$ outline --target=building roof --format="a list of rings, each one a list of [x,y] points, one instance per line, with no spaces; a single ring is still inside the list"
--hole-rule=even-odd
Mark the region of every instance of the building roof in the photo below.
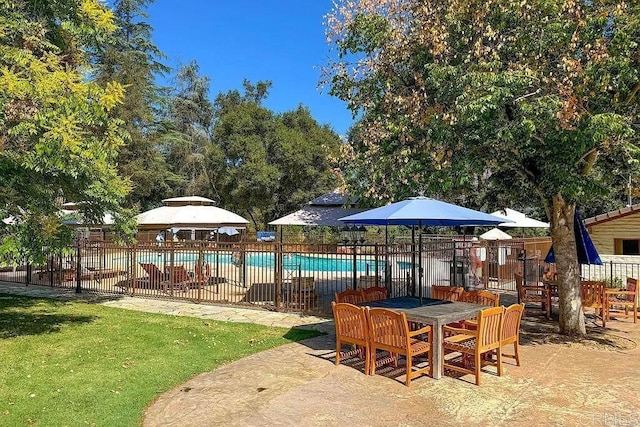
[[[338,220],[340,218],[364,211],[364,209],[347,209],[337,206],[318,206],[308,205],[297,211],[275,220],[269,223],[269,225],[291,225],[314,226],[324,226],[341,227],[346,225]]]
[[[309,205],[316,206],[354,206],[358,199],[357,197],[351,197],[346,194],[342,194],[338,192],[331,192],[318,197],[309,202]]]
[[[595,216],[584,220],[584,224],[587,226],[591,226],[614,220],[622,217],[634,214],[640,212],[640,204],[636,204],[629,206]]]

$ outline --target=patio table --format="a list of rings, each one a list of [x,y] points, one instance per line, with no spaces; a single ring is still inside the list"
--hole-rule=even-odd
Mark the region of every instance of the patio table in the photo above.
[[[443,344],[442,327],[446,324],[460,321],[471,318],[477,317],[480,310],[486,307],[479,305],[470,303],[446,301],[428,298],[422,298],[422,305],[420,299],[416,297],[398,297],[388,299],[364,303],[359,305],[392,309],[399,312],[404,312],[410,321],[431,325],[433,329],[432,358],[433,362],[433,379],[440,379],[443,374]]]

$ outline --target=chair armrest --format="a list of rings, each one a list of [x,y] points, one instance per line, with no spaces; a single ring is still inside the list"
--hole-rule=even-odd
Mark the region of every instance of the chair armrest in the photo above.
[[[632,296],[636,294],[635,292],[631,291],[622,290],[618,291],[610,290],[606,290],[605,293],[607,296],[614,295],[632,295]]]
[[[477,328],[477,324],[478,324],[476,319],[469,319],[467,320],[463,320],[462,323],[467,325],[476,326]]]
[[[409,333],[409,337],[413,337],[419,335],[420,335],[431,332],[432,331],[432,327],[429,325],[414,331],[410,331]]]
[[[468,330],[469,329],[456,328],[448,326],[444,325],[446,326],[443,326],[443,331],[448,332],[450,332],[454,334],[459,334],[471,336],[473,337],[476,336],[476,331]]]

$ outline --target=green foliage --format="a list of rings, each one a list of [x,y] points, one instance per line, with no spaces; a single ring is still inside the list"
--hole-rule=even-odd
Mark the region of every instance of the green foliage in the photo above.
[[[13,218],[0,224],[0,257],[4,262],[43,261],[46,248],[64,247],[70,243],[71,233],[60,221],[58,214],[61,200],[84,201],[84,217],[92,221],[102,217],[105,211],[118,212],[122,199],[129,190],[129,183],[118,176],[115,167],[117,152],[125,138],[121,122],[113,117],[113,109],[123,101],[124,89],[120,84],[110,82],[103,87],[85,78],[84,69],[87,44],[107,36],[113,28],[112,14],[104,5],[92,0],[79,2],[65,1],[28,4],[24,2],[3,2],[0,13],[0,218]]]
[[[352,165],[348,175],[353,192],[370,199],[392,200],[406,196],[408,192],[420,192],[458,202],[467,194],[472,207],[483,207],[489,201],[505,206],[539,206],[545,209],[551,225],[560,283],[560,325],[563,333],[585,334],[583,317],[573,297],[580,282],[572,218],[577,205],[599,204],[620,193],[620,181],[638,173],[638,118],[640,82],[640,3],[611,0],[595,2],[528,0],[516,3],[497,0],[364,0],[343,2],[327,17],[328,36],[337,49],[337,58],[326,69],[325,82],[331,86],[331,93],[346,101],[354,114],[362,117],[352,131],[344,162]]]
[[[197,64],[193,62],[180,70],[177,76],[177,91],[170,103],[170,110],[160,133],[162,145],[173,173],[181,178],[177,184],[176,195],[196,194],[216,200],[220,206],[250,217],[256,229],[263,229],[269,221],[297,209],[311,199],[334,188],[335,182],[331,159],[337,157],[339,138],[327,127],[319,126],[307,109],[301,106],[297,110],[277,115],[260,104],[268,95],[271,82],[259,82],[255,85],[245,80],[243,84],[244,91],[233,90],[217,96],[214,105],[208,100],[209,78],[200,76]]]
[[[145,10],[153,0],[116,0],[114,4],[115,23],[118,28],[110,38],[96,48],[94,54],[95,70],[94,74],[98,83],[104,85],[111,81],[116,81],[126,88],[126,94],[123,102],[114,109],[115,116],[122,120],[129,137],[118,155],[119,174],[130,178],[134,186],[125,203],[129,206],[139,205],[142,210],[154,207],[162,199],[171,194],[173,183],[177,177],[171,174],[163,156],[157,149],[157,123],[158,110],[164,108],[164,90],[157,86],[156,77],[169,71],[168,67],[159,62],[166,57],[152,42],[152,27],[146,22],[147,16]]]
[[[586,204],[616,194],[631,174],[637,176],[637,125],[633,125],[638,106],[638,5],[612,1],[581,3],[572,8],[570,2],[527,1],[515,6],[498,1],[480,2],[403,2],[392,0],[377,2],[342,2],[328,21],[330,37],[335,41],[339,59],[328,66],[325,81],[331,85],[331,92],[347,102],[355,113],[363,117],[351,132],[350,185],[365,198],[391,200],[422,191],[460,202],[460,193],[467,194],[477,208],[489,201],[501,201],[525,205],[544,203],[548,208],[550,200],[560,192],[569,203]],[[356,68],[345,66],[351,61],[359,61]]]
[[[73,425],[115,425],[131,426],[140,424],[146,407],[162,392],[182,383],[195,375],[212,370],[221,365],[264,350],[317,335],[315,331],[291,330],[249,324],[209,321],[193,318],[152,314],[76,302],[61,302],[0,295],[0,356],[2,360],[0,393],[4,398],[0,406],[3,426],[32,424],[52,426]]]
[[[331,190],[335,187],[335,176],[332,169],[332,158],[337,157],[340,141],[336,134],[327,127],[320,126],[311,116],[309,110],[301,105],[297,110],[276,115],[259,104],[262,98],[267,96],[266,90],[262,92],[262,96],[256,97],[260,87],[268,88],[270,83],[259,82],[255,87],[245,80],[245,94],[241,95],[236,91],[218,95],[215,103],[217,120],[214,128],[212,140],[215,146],[209,157],[209,166],[223,205],[239,212],[247,212],[257,228],[264,228],[267,222],[299,208],[314,197]]]

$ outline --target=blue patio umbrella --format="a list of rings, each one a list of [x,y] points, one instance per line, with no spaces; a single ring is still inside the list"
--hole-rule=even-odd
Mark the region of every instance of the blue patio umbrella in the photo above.
[[[394,225],[411,226],[413,235],[413,226],[495,226],[505,222],[504,217],[498,217],[478,211],[430,198],[422,197],[414,197],[382,207],[376,208],[338,219],[347,224],[370,225]],[[419,282],[419,296],[422,301],[422,284],[420,275]],[[418,264],[420,272],[422,268],[421,263],[422,259],[420,255]],[[421,251],[421,239],[422,235],[420,232],[419,236],[420,242],[418,247]],[[514,222],[508,219],[507,222]]]
[[[598,253],[596,248],[591,239],[585,226],[580,218],[578,211],[576,211],[574,217],[574,229],[576,241],[578,260],[579,264],[588,265],[588,264],[597,265],[604,265]],[[553,247],[552,245],[544,261],[547,263],[555,263],[555,256]]]
[[[505,221],[505,217],[499,217],[478,211],[426,197],[413,197],[405,200],[338,219],[348,224],[371,225],[393,225],[416,226],[494,226],[506,222],[514,222],[510,220]]]

